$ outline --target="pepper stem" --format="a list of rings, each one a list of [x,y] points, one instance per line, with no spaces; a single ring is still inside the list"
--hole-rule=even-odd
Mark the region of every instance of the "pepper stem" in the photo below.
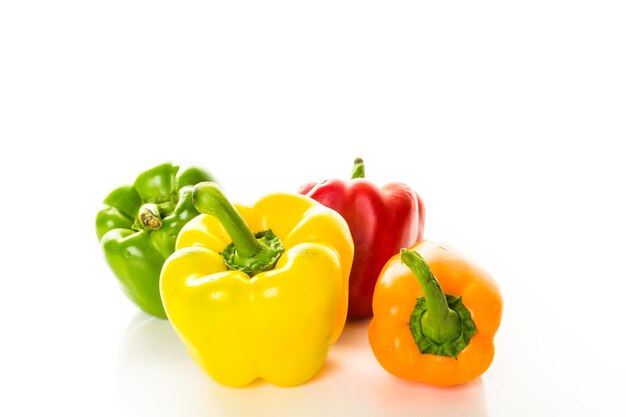
[[[195,186],[193,192],[193,204],[199,212],[213,216],[220,222],[230,237],[232,241],[221,254],[228,268],[242,271],[251,276],[273,268],[284,250],[281,240],[270,230],[254,233],[250,229],[243,218],[225,196],[217,184],[209,182],[202,182]]]
[[[456,311],[451,309],[440,285],[425,261],[416,251],[410,251],[402,248],[401,253],[401,261],[408,267],[418,280],[424,294],[426,305],[426,310],[422,315],[420,319],[421,329],[422,333],[429,339],[439,344],[443,344],[451,341],[455,339],[460,335],[461,327],[459,316]]]
[[[351,178],[353,179],[360,178],[364,178],[365,176],[364,160],[359,157],[357,157],[354,161],[353,169]]]
[[[245,221],[235,208],[225,196],[217,184],[204,182],[196,185],[193,191],[193,203],[199,212],[211,215],[219,220],[232,240],[240,256],[245,257],[251,257],[257,254],[261,250],[261,246],[257,241]]]
[[[152,203],[146,203],[141,206],[138,213],[138,217],[141,225],[150,230],[159,230],[162,226],[162,222],[159,209],[157,205]]]

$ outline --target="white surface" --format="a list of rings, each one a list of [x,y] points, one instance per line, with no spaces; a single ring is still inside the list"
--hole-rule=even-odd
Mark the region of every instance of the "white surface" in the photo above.
[[[0,416],[62,415],[197,416],[212,415],[346,415],[356,409],[360,415],[517,416],[618,416],[626,413],[622,397],[625,372],[623,314],[626,213],[624,153],[620,146],[626,135],[626,16],[623,1],[539,1],[513,2],[340,2],[221,2],[217,5],[151,1],[55,2],[8,1],[0,3],[0,143],[2,283],[0,361]],[[365,344],[365,324],[350,325],[333,351],[325,370],[309,385],[281,390],[262,383],[238,391],[218,386],[195,369],[165,322],[147,321],[123,296],[100,254],[93,227],[94,216],[106,192],[165,159],[210,167],[233,199],[248,203],[266,192],[295,189],[304,182],[348,175],[353,157],[363,156],[369,178],[381,185],[394,179],[411,184],[427,203],[426,238],[451,242],[489,270],[500,283],[506,304],[494,364],[478,382],[445,391],[398,381],[380,369]]]

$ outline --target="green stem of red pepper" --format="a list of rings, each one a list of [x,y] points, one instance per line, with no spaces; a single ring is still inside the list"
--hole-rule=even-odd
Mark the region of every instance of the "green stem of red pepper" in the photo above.
[[[353,169],[351,178],[354,179],[359,178],[363,178],[365,177],[365,173],[364,162],[361,158],[357,157],[354,161]]]
[[[209,182],[203,182],[195,186],[193,192],[193,204],[199,212],[213,216],[222,224],[232,241],[221,253],[225,263],[229,269],[242,271],[251,276],[272,269],[284,250],[281,240],[270,230],[253,233],[248,226],[243,218],[225,196],[217,184]]]

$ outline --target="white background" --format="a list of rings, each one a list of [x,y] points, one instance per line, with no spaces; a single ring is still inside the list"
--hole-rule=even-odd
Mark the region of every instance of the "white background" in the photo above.
[[[0,415],[99,415],[158,416],[259,415],[624,416],[623,386],[626,373],[624,321],[626,207],[624,153],[620,148],[626,133],[626,15],[624,1],[437,1],[427,2],[358,1],[275,2],[39,1],[0,2],[0,199],[1,260]],[[416,188],[427,204],[426,238],[451,243],[490,271],[502,287],[505,309],[494,364],[478,381],[447,390],[399,381],[379,368],[366,342],[366,323],[349,324],[319,377],[299,388],[280,389],[261,383],[235,390],[215,384],[192,364],[166,322],[147,319],[126,300],[104,261],[94,232],[94,217],[105,194],[120,184],[131,182],[137,173],[166,160],[209,167],[234,201],[251,202],[266,192],[296,190],[302,182],[348,176],[354,156],[364,157],[368,178],[380,185],[399,180]]]

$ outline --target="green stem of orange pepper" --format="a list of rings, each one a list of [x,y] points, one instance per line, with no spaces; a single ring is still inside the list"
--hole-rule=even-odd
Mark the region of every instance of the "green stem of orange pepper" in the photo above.
[[[440,285],[425,261],[416,251],[409,251],[404,248],[401,252],[401,260],[412,272],[418,280],[422,289],[426,303],[426,310],[421,317],[421,325],[422,333],[431,340],[437,343],[442,344],[450,341],[458,337],[460,332],[460,324],[459,315],[453,310],[449,308],[447,300]]]

